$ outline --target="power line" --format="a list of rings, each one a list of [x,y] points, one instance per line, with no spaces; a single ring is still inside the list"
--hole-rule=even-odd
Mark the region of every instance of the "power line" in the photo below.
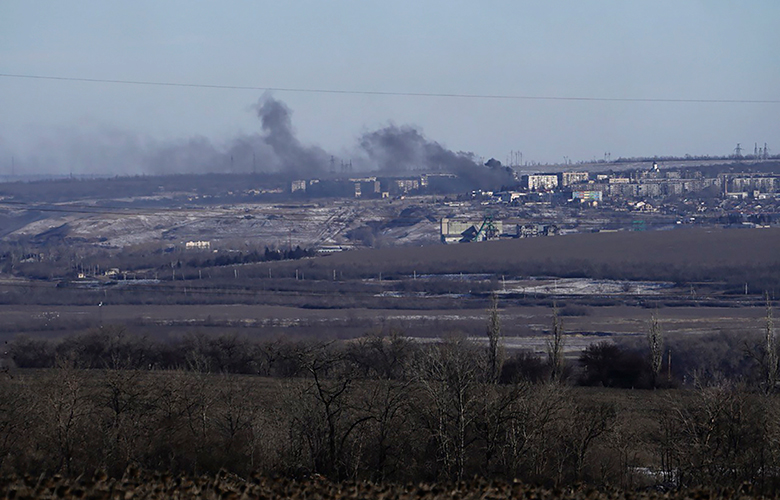
[[[546,101],[624,102],[645,103],[680,103],[755,104],[780,104],[780,100],[768,99],[699,99],[677,98],[620,98],[616,97],[552,96],[496,94],[483,94],[385,91],[282,87],[206,84],[179,82],[168,82],[141,80],[130,80],[39,75],[0,73],[1,78],[11,78],[91,83],[194,88],[226,90],[242,90],[324,94],[419,97],[475,99]]]

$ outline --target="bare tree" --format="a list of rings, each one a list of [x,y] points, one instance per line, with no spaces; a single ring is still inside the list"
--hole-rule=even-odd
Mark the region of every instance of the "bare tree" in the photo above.
[[[366,415],[369,419],[368,445],[371,449],[370,455],[372,459],[370,465],[374,477],[378,480],[384,480],[388,473],[396,470],[402,465],[398,452],[409,426],[409,405],[412,393],[412,380],[390,380],[379,380],[366,384],[358,398],[357,404],[361,406],[359,414]]]
[[[757,363],[761,372],[760,376],[761,378],[760,385],[764,394],[771,394],[776,390],[776,386],[780,377],[780,360],[778,357],[778,346],[774,326],[773,311],[771,301],[767,292],[766,299],[766,311],[764,329],[763,345],[759,346],[752,346],[747,342],[745,342],[745,354]]]
[[[97,409],[102,410],[106,417],[100,420],[105,441],[104,452],[109,466],[113,472],[120,472],[124,470],[133,458],[134,448],[139,436],[147,407],[146,399],[149,393],[149,389],[138,370],[118,367],[104,371],[98,385]]]
[[[654,313],[651,317],[648,328],[647,338],[649,353],[649,360],[651,371],[652,383],[652,387],[656,388],[660,373],[663,357],[663,335],[657,315]]]
[[[574,460],[574,473],[577,481],[582,481],[587,457],[597,439],[610,432],[617,421],[615,408],[613,404],[603,403],[598,405],[576,404],[568,416],[570,424],[565,427],[567,431],[564,438],[565,446],[571,454]]]
[[[528,419],[528,401],[533,388],[529,382],[521,380],[510,386],[499,386],[495,384],[485,384],[479,398],[478,413],[474,423],[474,431],[483,452],[481,473],[487,476],[494,472],[494,467],[501,465],[505,467],[514,461],[505,455],[511,450],[507,444],[512,440],[512,431],[516,425],[524,425],[519,422]]]
[[[189,441],[194,446],[195,458],[194,468],[197,473],[202,461],[209,458],[212,432],[213,408],[216,403],[216,395],[212,375],[201,371],[195,372],[179,372],[173,375],[179,380],[171,381],[176,384],[179,399],[176,403],[186,423],[186,427],[189,432]]]
[[[0,375],[0,470],[7,459],[13,459],[15,450],[25,446],[25,440],[29,438],[29,430],[36,423],[37,417],[40,413],[40,409],[35,404],[29,386],[17,379],[13,380]]]
[[[490,383],[497,383],[500,375],[501,367],[503,360],[503,350],[501,334],[501,329],[497,295],[494,293],[491,299],[491,305],[488,313],[487,336],[489,345],[488,348],[487,371],[487,381]]]
[[[766,393],[774,392],[778,379],[780,368],[778,364],[777,342],[774,330],[773,312],[771,301],[767,292],[766,297],[766,308],[764,354],[764,367],[765,389]]]
[[[548,469],[556,451],[559,423],[569,407],[571,393],[569,388],[556,383],[551,382],[527,387],[529,391],[516,399],[514,404],[513,417],[508,423],[506,446],[503,451],[506,470],[516,476],[536,481],[549,477]]]
[[[717,385],[705,387],[698,385],[691,397],[677,399],[672,411],[676,421],[677,433],[673,441],[675,446],[674,455],[678,460],[680,486],[717,484],[735,487],[744,482],[752,482],[766,472],[766,451],[765,446],[766,412],[761,403],[765,400],[750,397],[744,387],[721,383]]]
[[[308,444],[315,472],[338,477],[343,477],[350,468],[348,453],[349,441],[355,431],[362,425],[369,421],[372,417],[356,410],[352,398],[355,382],[351,367],[347,361],[344,353],[334,348],[330,343],[309,346],[299,352],[299,363],[307,372],[310,378],[304,385],[301,392],[302,403],[311,403],[301,408],[304,413],[294,419],[294,423],[298,425]]]
[[[87,431],[90,420],[95,412],[86,388],[84,372],[74,367],[72,362],[60,360],[57,367],[47,378],[44,383],[42,394],[44,405],[44,419],[48,421],[47,427],[49,443],[54,449],[55,454],[52,458],[57,462],[56,470],[65,472],[69,474],[75,470],[74,461],[79,450],[84,450],[83,442],[91,434]]]
[[[418,405],[425,425],[437,444],[439,459],[450,476],[458,481],[463,478],[469,447],[474,440],[472,426],[478,415],[481,377],[484,372],[484,368],[479,357],[480,351],[466,338],[452,338],[432,347],[424,353],[418,371],[418,379],[428,400]]]
[[[247,447],[247,438],[250,434],[252,424],[256,419],[258,408],[251,398],[247,397],[247,387],[237,376],[222,373],[219,377],[218,386],[216,390],[216,402],[214,414],[214,424],[221,437],[221,450],[224,455],[229,456],[236,449]]]
[[[552,381],[559,382],[563,381],[564,369],[564,354],[565,340],[563,334],[563,325],[559,315],[558,306],[554,304],[553,309],[552,328],[550,336],[547,342],[547,348],[548,360],[551,372],[550,375]]]

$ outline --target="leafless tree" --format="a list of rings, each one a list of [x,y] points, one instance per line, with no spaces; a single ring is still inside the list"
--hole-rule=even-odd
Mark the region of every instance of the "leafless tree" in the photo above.
[[[197,473],[202,461],[209,459],[209,453],[213,444],[212,440],[213,418],[213,407],[216,403],[216,396],[213,377],[210,373],[199,371],[178,373],[179,380],[175,381],[179,399],[176,403],[185,423],[191,445],[194,449],[194,463],[193,468]]]
[[[663,341],[663,335],[657,315],[654,313],[651,317],[648,327],[647,336],[649,355],[649,362],[651,371],[652,383],[653,388],[657,386],[659,376],[662,364],[664,348]]]
[[[746,355],[757,363],[760,370],[760,386],[764,394],[770,394],[775,392],[778,381],[780,378],[780,359],[778,356],[778,346],[775,332],[772,303],[767,292],[766,297],[766,310],[763,335],[763,346],[751,345],[746,341],[744,346]]]
[[[498,381],[503,361],[503,348],[502,344],[500,319],[497,295],[494,293],[491,298],[491,305],[488,311],[487,337],[489,345],[488,348],[487,371],[487,381],[491,383],[497,383]]]
[[[757,474],[765,474],[767,465],[766,434],[766,412],[759,399],[753,398],[744,387],[728,383],[706,386],[697,386],[692,398],[679,398],[673,408],[677,432],[674,441],[674,453],[679,465],[679,479],[683,486],[705,485],[713,483],[728,486],[737,486],[743,482],[758,479]]]
[[[3,466],[7,459],[13,460],[20,457],[14,457],[14,451],[25,445],[24,441],[30,438],[29,434],[31,429],[36,423],[40,410],[32,396],[29,385],[17,378],[13,379],[7,378],[0,375],[0,471],[3,470]]]
[[[551,372],[550,375],[552,381],[559,382],[563,381],[564,371],[564,353],[565,341],[562,321],[556,304],[553,308],[552,329],[547,344],[547,348],[548,360]]]
[[[574,404],[573,411],[568,414],[570,425],[566,426],[568,431],[564,438],[565,446],[574,458],[574,468],[576,481],[582,481],[585,467],[587,454],[591,451],[596,440],[611,431],[616,422],[616,409],[612,404],[602,403],[597,405],[585,404]]]
[[[131,461],[133,457],[135,445],[143,432],[143,420],[147,417],[149,388],[138,370],[117,367],[103,371],[98,385],[96,394],[97,408],[105,417],[100,419],[102,435],[105,441],[104,448],[104,454],[109,466],[115,472],[122,472]]]
[[[221,444],[221,451],[225,456],[229,456],[237,449],[244,449],[247,444],[247,439],[253,422],[259,409],[251,397],[248,397],[248,388],[239,377],[223,373],[218,376],[215,398],[214,426],[219,435],[219,440]]]
[[[521,380],[511,385],[505,386],[499,386],[493,383],[484,384],[479,400],[478,413],[474,422],[474,432],[481,446],[482,454],[480,473],[488,476],[499,468],[515,461],[506,455],[512,450],[508,445],[516,436],[512,435],[512,431],[527,425],[529,402],[533,388],[529,382]]]
[[[508,422],[507,437],[507,444],[504,450],[505,469],[514,476],[536,481],[549,477],[549,468],[557,447],[557,435],[561,426],[559,422],[564,418],[570,403],[571,391],[568,387],[552,382],[529,386],[529,391],[516,400],[513,418]]]
[[[764,357],[763,367],[766,393],[770,393],[775,391],[778,380],[780,369],[778,362],[777,342],[774,329],[774,325],[772,304],[768,292],[766,295],[766,310],[764,340]]]
[[[479,358],[482,351],[466,338],[449,338],[425,351],[418,367],[418,379],[427,400],[419,405],[425,425],[436,442],[439,459],[451,478],[458,480],[463,479],[469,447],[474,441],[472,426],[478,415],[480,397],[482,389],[480,381],[484,372],[484,361]]]
[[[310,402],[308,406],[301,407],[304,413],[295,417],[294,421],[306,438],[315,472],[338,477],[344,476],[350,468],[348,452],[351,437],[356,430],[371,419],[371,415],[358,411],[352,399],[355,383],[352,367],[347,363],[345,354],[330,343],[309,345],[298,353],[300,366],[304,367],[310,377],[302,384],[300,396],[303,403]]]
[[[94,410],[85,383],[85,373],[74,366],[72,362],[65,360],[60,360],[56,369],[47,376],[43,386],[41,395],[43,400],[45,413],[43,417],[47,424],[45,428],[49,438],[49,442],[53,449],[56,470],[71,474],[74,470],[74,460],[79,450],[83,450],[85,438],[90,437],[89,426]]]

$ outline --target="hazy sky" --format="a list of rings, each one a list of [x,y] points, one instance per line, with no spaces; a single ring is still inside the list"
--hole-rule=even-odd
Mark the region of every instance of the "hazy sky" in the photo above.
[[[0,0],[0,74],[237,86],[411,93],[648,99],[780,100],[780,2],[775,0],[741,2],[714,0],[439,1],[431,0],[376,2],[361,0],[275,1],[77,1]],[[511,150],[522,151],[524,160],[559,163],[565,156],[575,160],[639,155],[729,154],[739,141],[752,154],[754,142],[768,143],[772,153],[780,153],[780,103],[621,102],[359,95],[279,91],[271,94],[292,109],[292,122],[300,142],[347,158],[363,133],[392,124],[418,126],[428,138],[455,150],[505,160]],[[8,172],[11,155],[19,168],[54,171],[93,172],[133,171],[133,165],[116,159],[200,136],[217,145],[241,135],[259,133],[260,123],[253,108],[263,91],[152,86],[0,77],[0,173]]]

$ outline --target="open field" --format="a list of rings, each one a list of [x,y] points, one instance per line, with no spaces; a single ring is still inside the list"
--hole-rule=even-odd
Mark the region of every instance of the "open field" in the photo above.
[[[596,278],[624,273],[635,279],[648,274],[647,280],[659,280],[658,276],[667,276],[673,279],[676,272],[703,280],[718,281],[718,269],[745,268],[764,268],[776,270],[780,267],[780,228],[771,228],[747,230],[710,228],[706,229],[686,229],[665,231],[576,234],[559,237],[535,238],[487,242],[479,244],[444,245],[421,248],[395,248],[339,254],[313,260],[308,264],[310,268],[339,268],[351,266],[366,274],[370,271],[400,274],[461,272],[507,274],[542,275],[557,275],[550,272],[558,269],[572,268],[569,272],[581,276]],[[536,265],[540,272],[532,272]]]
[[[138,334],[174,336],[193,330],[218,333],[233,332],[254,337],[292,336],[297,337],[352,338],[371,332],[398,331],[410,336],[436,338],[458,331],[477,338],[484,334],[490,294],[495,292],[500,302],[502,329],[505,338],[523,337],[510,346],[537,349],[550,328],[553,303],[558,305],[568,333],[581,339],[570,344],[583,348],[596,339],[644,334],[649,317],[656,312],[668,334],[699,335],[712,332],[758,332],[765,314],[763,293],[776,294],[780,272],[780,229],[688,230],[586,234],[481,243],[352,251],[301,260],[211,267],[204,271],[183,265],[170,279],[75,282],[63,287],[51,282],[10,279],[0,281],[0,313],[4,319],[0,334],[5,340],[19,333],[49,337],[66,335],[105,324],[124,324]]]
[[[217,334],[230,332],[255,338],[292,337],[348,338],[361,336],[367,333],[397,331],[413,337],[435,337],[460,332],[476,337],[484,336],[488,314],[484,308],[453,310],[410,310],[353,308],[345,309],[314,309],[278,306],[236,304],[232,305],[161,305],[47,306],[36,305],[0,306],[0,314],[4,319],[0,332],[0,340],[9,340],[19,333],[50,338],[62,336],[96,327],[101,323],[126,325],[132,333],[167,337],[194,331]],[[658,309],[624,306],[607,306],[576,309],[583,315],[563,317],[564,329],[570,337],[570,347],[581,349],[593,342],[611,338],[644,337],[651,314],[655,313],[661,321],[664,332],[670,335],[702,335],[721,332],[760,332],[766,311],[763,307],[670,307]],[[507,306],[500,309],[502,329],[508,349],[523,348],[543,351],[551,325],[552,311],[551,307],[535,306],[525,307]]]

